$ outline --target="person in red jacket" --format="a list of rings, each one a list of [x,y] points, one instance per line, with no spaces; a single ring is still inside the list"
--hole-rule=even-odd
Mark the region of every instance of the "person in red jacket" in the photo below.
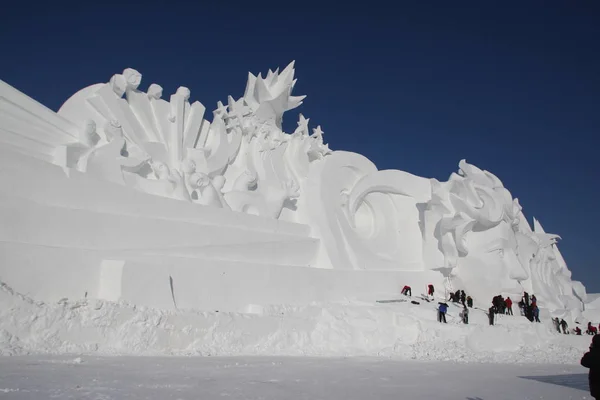
[[[411,291],[411,287],[407,285],[405,285],[402,290],[401,293],[403,295],[411,296],[412,292]]]
[[[433,296],[434,294],[434,286],[431,284],[429,284],[428,287],[428,296]]]
[[[505,299],[506,313],[508,315],[513,315],[512,306],[512,300],[509,298],[511,297],[507,297],[506,301]]]

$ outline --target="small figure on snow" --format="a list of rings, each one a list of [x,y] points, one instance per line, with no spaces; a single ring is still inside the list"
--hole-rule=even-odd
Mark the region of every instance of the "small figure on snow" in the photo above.
[[[488,311],[489,325],[494,325],[494,319],[495,307],[493,306],[491,306]]]
[[[447,323],[446,318],[446,314],[448,307],[449,306],[445,303],[438,303],[438,322],[440,322]]]
[[[528,307],[530,303],[529,302],[529,294],[526,292],[524,292],[523,299],[524,304],[527,308]]]
[[[431,284],[429,284],[428,287],[428,296],[432,296],[433,298],[434,294],[434,286]]]
[[[536,304],[535,306],[533,306],[532,312],[535,322],[541,322],[539,318],[539,309]]]
[[[574,329],[575,335],[582,335],[582,332],[580,328],[579,327],[575,327]]]
[[[560,325],[562,328],[563,334],[568,334],[567,327],[568,329],[568,325],[567,322],[563,319],[561,319],[560,324]]]
[[[467,296],[466,300],[467,302],[467,306],[471,308],[473,307],[473,300],[471,296]]]
[[[410,297],[412,294],[411,287],[407,285],[405,285],[402,290],[401,293],[402,295],[406,295]]]
[[[507,298],[505,301],[506,314],[509,315],[513,315],[512,306],[512,301],[509,296]]]
[[[561,332],[560,327],[560,322],[558,318],[558,317],[556,318],[552,318],[552,321],[556,330],[560,333]]]
[[[464,324],[468,324],[468,318],[469,312],[467,307],[465,306],[464,306],[462,311],[460,315]]]
[[[597,333],[597,328],[590,323],[592,322],[588,322],[588,326],[586,332],[589,335],[596,335]]]

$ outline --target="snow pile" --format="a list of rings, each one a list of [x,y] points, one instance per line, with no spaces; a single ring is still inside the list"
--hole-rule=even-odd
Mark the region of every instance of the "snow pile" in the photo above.
[[[497,326],[487,326],[487,317],[482,310],[471,310],[471,325],[463,325],[458,318],[458,308],[450,306],[447,325],[437,323],[435,304],[422,301],[418,306],[409,302],[382,304],[356,301],[343,304],[316,304],[308,306],[275,306],[253,309],[254,313],[193,312],[189,311],[171,312],[97,300],[61,301],[56,304],[37,302],[2,284],[0,288],[0,354],[9,355],[44,353],[147,355],[302,355],[329,356],[386,356],[404,359],[498,362],[534,362],[577,363],[589,344],[589,338],[584,336],[560,335],[551,329],[551,324],[533,324],[521,316],[499,316]]]

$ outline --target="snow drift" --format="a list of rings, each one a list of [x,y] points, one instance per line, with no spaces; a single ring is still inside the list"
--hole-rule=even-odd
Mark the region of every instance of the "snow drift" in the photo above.
[[[302,355],[325,356],[383,356],[404,359],[497,362],[535,362],[576,363],[589,344],[589,339],[583,336],[563,335],[553,332],[549,324],[533,324],[521,316],[499,316],[497,326],[487,326],[487,317],[482,310],[472,309],[470,325],[464,325],[459,321],[457,307],[450,305],[447,325],[437,323],[434,303],[421,302],[418,306],[409,302],[384,304],[361,301],[333,304],[317,304],[301,306],[248,307],[249,313],[166,311],[107,301],[87,299],[72,301],[65,299],[52,304],[35,301],[2,284],[0,288],[0,354],[16,355],[33,353],[127,355]]]

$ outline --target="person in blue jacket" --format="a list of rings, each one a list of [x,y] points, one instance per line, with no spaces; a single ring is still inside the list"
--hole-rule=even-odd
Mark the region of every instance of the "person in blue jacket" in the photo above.
[[[438,303],[438,321],[440,322],[447,323],[446,318],[446,314],[448,307],[446,303]]]

